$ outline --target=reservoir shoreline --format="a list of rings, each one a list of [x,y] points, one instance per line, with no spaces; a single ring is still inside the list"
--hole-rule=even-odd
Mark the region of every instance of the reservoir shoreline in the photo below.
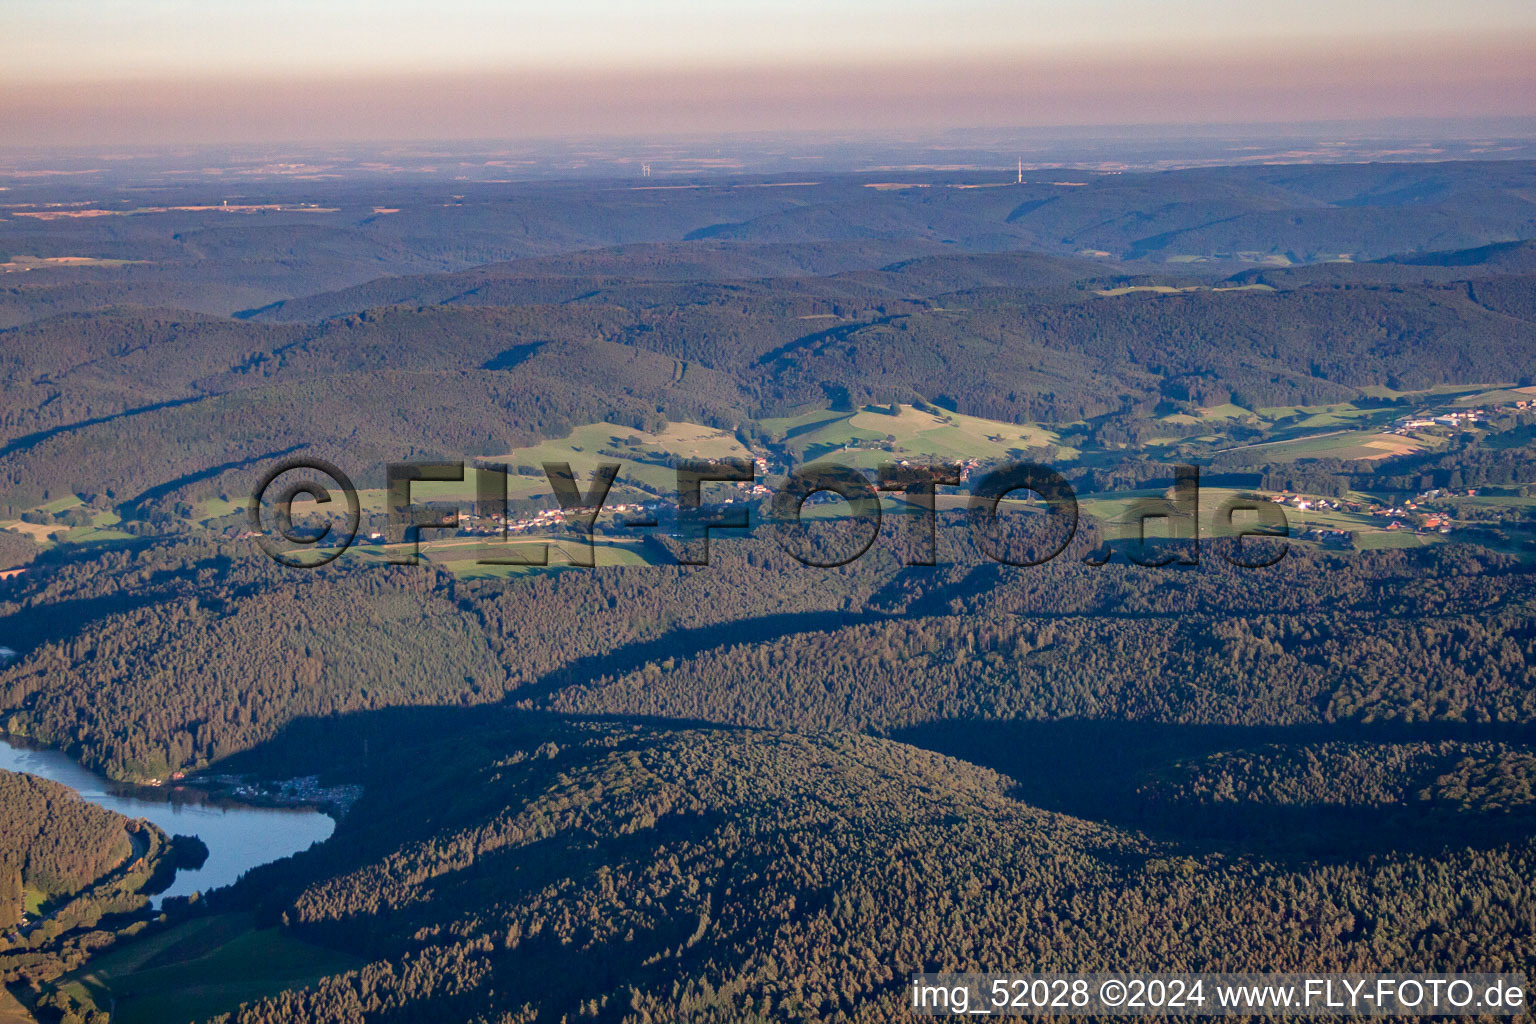
[[[66,785],[87,801],[130,818],[144,818],[169,835],[197,835],[209,849],[209,857],[200,869],[179,869],[171,886],[155,899],[188,896],[233,884],[244,872],[302,851],[330,837],[336,826],[336,818],[315,808],[328,800],[301,800],[311,789],[303,785],[293,794],[251,786],[251,799],[229,795],[238,787],[223,785],[210,792],[190,781],[171,786],[146,786],[114,782],[74,761],[67,754],[20,737],[0,733],[0,769],[33,774]],[[317,795],[334,796],[333,791],[317,790]],[[337,813],[350,801],[342,800]]]

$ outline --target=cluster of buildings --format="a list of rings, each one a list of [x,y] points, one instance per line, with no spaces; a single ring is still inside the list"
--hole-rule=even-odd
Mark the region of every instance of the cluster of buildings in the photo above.
[[[318,776],[309,776],[266,783],[251,782],[240,776],[209,776],[202,781],[228,787],[222,791],[225,795],[248,802],[293,806],[331,807],[343,817],[363,794],[363,786],[351,784],[323,787]]]
[[[1477,493],[1476,488],[1464,490],[1464,492],[1450,489],[1436,488],[1417,495],[1415,499],[1405,503],[1408,508],[1416,508],[1417,504],[1444,498],[1456,497],[1463,494],[1468,497],[1474,497]]]
[[[1414,430],[1437,427],[1454,428],[1463,428],[1470,427],[1487,420],[1491,414],[1491,410],[1480,407],[1454,411],[1431,416],[1412,416],[1395,421],[1390,432],[1399,435],[1405,435]],[[1536,399],[1523,399],[1501,404],[1501,409],[1528,410],[1536,409]]]
[[[1272,502],[1289,506],[1300,511],[1315,510],[1326,510],[1359,512],[1364,507],[1356,502],[1339,500],[1333,501],[1318,497],[1306,497],[1298,493],[1283,492],[1270,497]]]
[[[1412,530],[1419,533],[1436,532],[1446,534],[1452,531],[1452,521],[1449,516],[1432,512],[1426,513],[1420,512],[1418,503],[1410,500],[1400,507],[1374,507],[1368,511],[1370,515],[1390,519],[1384,529],[1388,531]]]
[[[541,510],[531,515],[515,519],[495,513],[485,516],[472,513],[462,513],[459,518],[459,534],[486,536],[521,533],[553,528],[563,525],[566,511],[559,508]],[[624,503],[604,506],[600,511],[613,516],[647,514],[654,510],[654,504]],[[595,512],[594,508],[577,506],[567,511],[574,515],[589,515]]]
[[[1485,410],[1479,409],[1452,412],[1431,417],[1412,417],[1395,422],[1392,433],[1402,435],[1412,430],[1436,427],[1449,427],[1453,428],[1473,426],[1487,418]]]
[[[1355,501],[1305,496],[1288,492],[1271,495],[1270,501],[1301,511],[1313,510],[1346,512],[1388,519],[1382,530],[1393,532],[1406,530],[1422,533],[1436,532],[1446,534],[1452,532],[1454,523],[1449,515],[1420,509],[1420,502],[1462,493],[1474,497],[1476,489],[1460,492],[1437,489],[1419,495],[1416,500],[1405,501],[1402,506],[1393,507],[1377,505],[1367,506]],[[1353,537],[1353,531],[1318,527],[1309,529],[1300,534],[1300,539],[1331,543],[1349,544]]]

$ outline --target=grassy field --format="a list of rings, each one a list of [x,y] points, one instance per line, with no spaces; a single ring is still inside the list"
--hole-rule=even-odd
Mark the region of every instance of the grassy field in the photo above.
[[[422,553],[425,558],[457,576],[468,578],[505,578],[537,570],[546,571],[544,567],[509,565],[482,565],[478,560],[487,550],[497,556],[505,549],[498,543],[493,547],[489,538],[459,538],[434,545],[423,544]],[[645,556],[642,539],[598,537],[594,543],[594,560],[597,566],[637,566],[654,564]],[[549,569],[572,565],[572,543],[550,541],[548,557]],[[537,538],[518,539],[507,542],[513,548],[532,549],[545,542]]]
[[[553,496],[542,468],[544,462],[568,462],[577,475],[577,485],[586,491],[594,468],[601,462],[618,462],[621,467],[609,498],[609,504],[639,497],[632,485],[641,484],[647,490],[669,495],[675,491],[676,479],[670,460],[694,458],[750,457],[750,453],[732,433],[692,423],[672,423],[663,431],[653,433],[611,423],[592,423],[575,428],[569,435],[482,459],[508,466],[506,490],[510,500]],[[476,501],[478,474],[471,459],[465,459],[464,480],[457,482],[412,482],[412,502],[454,502],[467,511]],[[210,498],[199,502],[194,516],[203,522],[244,513],[246,499]],[[359,488],[359,506],[363,513],[384,513],[387,509],[387,491],[382,488]],[[519,466],[536,471],[532,476],[517,472]],[[294,506],[303,509],[304,500]]]
[[[882,408],[870,407],[854,412],[815,411],[795,418],[762,420],[764,428],[784,435],[786,446],[805,462],[828,458],[845,465],[867,468],[898,458],[937,458],[951,460],[1007,458],[1010,452],[1059,443],[1059,435],[1035,424],[1009,424],[941,410],[931,414],[903,404],[894,416]],[[1072,448],[1060,448],[1057,459],[1074,459],[1078,453]],[[889,451],[874,446],[888,443]]]
[[[1463,396],[1455,400],[1457,405],[1481,405],[1536,400],[1536,387],[1510,387],[1496,389]]]
[[[72,528],[56,523],[43,525],[14,520],[0,521],[0,529],[8,529],[27,534],[40,544],[46,546],[56,543],[86,543],[109,540],[131,539],[131,534],[109,529],[122,521],[116,514],[106,510],[91,510],[91,525]],[[32,511],[54,514],[81,506],[83,502],[78,496],[70,495],[35,507]]]
[[[145,263],[146,261],[70,256],[62,257],[42,257],[18,254],[10,257],[8,261],[0,261],[0,271],[9,272],[21,272],[46,269],[66,269],[82,267],[120,267]]]
[[[1341,427],[1359,429],[1369,426],[1384,424],[1402,413],[1398,410],[1362,408],[1350,403],[1338,403],[1316,406],[1278,406],[1249,409],[1230,404],[1197,409],[1194,414],[1176,413],[1162,417],[1161,422],[1184,425],[1206,422],[1218,428],[1225,422],[1237,420],[1257,420],[1265,427],[1279,426],[1286,431],[1324,430]]]
[[[38,506],[33,510],[54,514],[79,506],[84,502],[77,496],[72,494],[61,498],[50,501]]]
[[[56,538],[62,542],[76,544],[132,539],[133,535],[119,530],[111,529],[122,521],[114,512],[102,510],[93,512],[91,525],[73,528]]]
[[[1449,499],[1453,505],[1467,505],[1491,507],[1525,507],[1536,506],[1536,497],[1476,495],[1472,497],[1460,497],[1453,499]]]
[[[74,544],[94,543],[133,539],[134,535],[118,530],[89,527],[82,527],[67,531],[59,539],[64,542]]]
[[[826,409],[819,409],[792,417],[760,419],[760,424],[770,432],[781,433],[787,438],[793,438],[848,417],[852,414]]]
[[[1399,435],[1381,431],[1339,429],[1309,436],[1244,446],[1239,448],[1263,448],[1265,457],[1276,462],[1292,461],[1303,458],[1334,458],[1346,460],[1375,460],[1439,447],[1444,441],[1432,435]]]
[[[488,462],[504,463],[512,468],[507,477],[508,498],[532,498],[553,493],[542,469],[543,462],[568,462],[577,475],[577,485],[585,490],[598,463],[618,461],[621,466],[609,502],[619,499],[627,484],[641,483],[650,490],[669,493],[676,489],[675,470],[653,460],[698,458],[751,457],[747,449],[729,432],[690,423],[670,424],[664,432],[652,433],[609,423],[594,423],[575,428],[568,436],[487,458]],[[455,501],[467,509],[475,500],[478,473],[468,464],[463,482],[414,482],[410,493],[414,502]],[[384,512],[388,497],[383,489],[360,489],[360,506],[367,512]],[[517,473],[518,466],[537,470],[536,476]]]
[[[1251,418],[1256,415],[1253,411],[1230,403],[1218,406],[1198,408],[1194,414],[1182,413],[1175,413],[1162,417],[1162,422],[1182,424],[1188,424],[1208,422],[1214,423]]]
[[[575,428],[566,438],[547,441],[535,446],[515,450],[492,460],[518,466],[540,468],[543,462],[568,462],[578,475],[578,484],[582,485],[599,462],[619,461],[622,466],[614,487],[638,481],[650,489],[666,493],[676,489],[675,470],[647,459],[751,457],[750,453],[732,433],[691,423],[675,423],[656,434],[610,423],[596,423]],[[537,482],[548,492],[548,484],[541,476],[526,478]]]
[[[1176,294],[1200,291],[1229,292],[1241,291],[1262,292],[1271,292],[1276,289],[1269,285],[1256,283],[1254,284],[1227,286],[1179,286],[1157,285],[1123,286],[1107,289],[1096,289],[1095,294],[1102,297],[1117,297],[1130,294],[1144,293],[1161,294]]]
[[[1360,409],[1348,406],[1331,406],[1321,411],[1303,414],[1303,418],[1296,422],[1294,426],[1305,429],[1318,429],[1342,426],[1360,426],[1362,420],[1368,421],[1383,414],[1378,410]]]
[[[113,1024],[161,1024],[204,1020],[251,1000],[315,982],[322,977],[361,965],[353,958],[285,936],[276,929],[254,930],[248,915],[219,915],[193,920],[102,955],[85,968],[60,980],[63,987],[78,999],[88,999],[99,1008],[116,1004]]]
[[[23,522],[19,520],[5,520],[0,522],[0,529],[6,529],[29,535],[35,541],[41,545],[51,544],[54,534],[62,534],[67,529],[60,525],[41,525]]]
[[[901,404],[894,415],[881,405],[852,410],[813,409],[794,416],[763,419],[761,425],[800,462],[826,461],[870,472],[893,460],[1002,462],[1051,448],[1050,460],[1059,463],[1082,459],[1083,453],[1063,442],[1059,431],[1038,424],[1011,424],[937,409],[926,411]],[[1245,407],[1230,403],[1162,416],[1162,423],[1205,430],[1199,436],[1162,436],[1149,439],[1146,447],[1165,450],[1167,458],[1199,459],[1223,451],[1251,450],[1266,461],[1281,463],[1310,458],[1376,460],[1443,447],[1448,440],[1436,430],[1397,435],[1383,428],[1409,411],[1407,406],[1376,408],[1338,402],[1312,406]],[[515,468],[506,478],[508,498],[552,503],[551,489],[542,469],[543,462],[569,462],[584,489],[597,463],[617,461],[622,466],[607,503],[634,502],[656,494],[669,500],[677,488],[673,461],[683,458],[750,457],[753,453],[731,432],[682,421],[655,433],[605,422],[578,426],[566,436],[489,458]],[[1381,386],[1361,389],[1371,397],[1406,397],[1422,406],[1508,401],[1536,396],[1536,389],[1484,382],[1400,393]],[[485,539],[449,537],[427,531],[422,547],[425,557],[457,574],[508,576],[527,570],[517,567],[479,566],[470,551]],[[90,526],[69,529],[8,521],[0,526],[26,531],[44,545],[128,540],[110,513],[97,512]],[[470,511],[477,497],[477,472],[469,459],[463,482],[418,482],[410,490],[414,503],[448,502]],[[209,523],[243,513],[243,501],[210,498],[199,503],[195,517]],[[610,543],[600,555],[599,564],[644,564],[641,548]],[[361,510],[374,514],[387,511],[387,492],[378,488],[359,491]],[[1265,427],[1271,440],[1234,445],[1240,423]],[[1317,523],[1369,534],[1379,528],[1368,516],[1357,522]],[[345,557],[382,561],[386,549],[364,545]],[[52,513],[79,505],[81,500],[71,494],[39,507]],[[557,553],[552,563],[569,564]]]
[[[1368,385],[1361,388],[1362,393],[1370,397],[1400,398],[1405,397],[1412,399],[1425,398],[1434,398],[1446,400],[1458,395],[1468,395],[1487,391],[1491,385],[1485,384],[1472,385],[1458,384],[1441,384],[1425,389],[1405,391],[1396,390],[1382,385]]]
[[[1356,538],[1356,547],[1362,550],[1377,550],[1421,547],[1434,542],[1437,538],[1417,535],[1408,531],[1398,531],[1388,532],[1379,530],[1375,532],[1358,534]]]
[[[36,1018],[2,986],[0,986],[0,1024],[36,1024]]]
[[[1285,505],[1284,512],[1292,538],[1309,529],[1346,530],[1355,534],[1357,547],[1366,550],[1393,547],[1413,547],[1442,541],[1439,535],[1417,535],[1410,531],[1386,531],[1387,519],[1337,510],[1298,509]],[[1125,539],[1133,535],[1136,526],[1135,517],[1145,499],[1162,497],[1163,489],[1153,489],[1079,496],[1080,510],[1103,522],[1110,539]],[[1237,489],[1202,486],[1199,497],[1200,534],[1203,539],[1216,536],[1214,525],[1217,514],[1225,502],[1245,492]],[[1166,536],[1166,525],[1149,521],[1147,532],[1149,537]],[[1243,519],[1237,516],[1236,525],[1243,526]]]
[[[197,506],[196,518],[204,521],[234,514],[243,514],[245,506],[237,503],[220,498],[210,498],[199,502]]]
[[[1159,422],[1182,427],[1209,425],[1213,436],[1152,438],[1145,443],[1149,446],[1167,444],[1211,445],[1215,452],[1252,449],[1269,461],[1286,462],[1309,458],[1374,461],[1443,448],[1448,442],[1448,433],[1436,427],[1405,434],[1392,432],[1391,424],[1408,416],[1428,417],[1455,406],[1506,404],[1536,398],[1536,389],[1486,383],[1470,385],[1446,385],[1406,393],[1379,386],[1361,388],[1367,398],[1407,399],[1407,404],[1380,407],[1348,401],[1308,406],[1257,406],[1248,410],[1232,404],[1164,415]],[[1241,419],[1268,432],[1269,440],[1233,446],[1234,432],[1225,432],[1224,424]]]
[[[410,497],[413,503],[454,502],[464,511],[470,511],[476,502],[479,471],[466,464],[464,480],[459,482],[442,482],[424,481],[411,483]],[[548,496],[552,494],[550,486],[542,474],[537,477],[508,472],[506,490],[509,499],[530,498],[541,495]],[[384,513],[387,509],[387,491],[380,488],[358,490],[360,508],[365,513]],[[589,482],[589,476],[577,466],[577,485],[585,489]],[[621,470],[619,482],[626,476]]]

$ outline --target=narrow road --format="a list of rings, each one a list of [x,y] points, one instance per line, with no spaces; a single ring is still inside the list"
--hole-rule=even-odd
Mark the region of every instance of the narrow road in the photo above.
[[[131,850],[130,856],[116,867],[73,895],[61,906],[34,921],[30,921],[19,929],[20,934],[25,937],[72,906],[79,900],[93,895],[103,887],[114,882],[132,871],[147,854],[149,850],[149,841],[141,831],[129,831],[125,829],[130,842]]]
[[[1323,433],[1301,435],[1297,437],[1237,446],[1216,450],[1213,454],[1273,445],[1293,443],[1300,441],[1309,440],[1351,432],[1347,428]]]

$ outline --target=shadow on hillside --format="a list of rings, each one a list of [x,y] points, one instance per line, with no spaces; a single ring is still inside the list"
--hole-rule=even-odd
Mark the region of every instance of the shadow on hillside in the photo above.
[[[255,867],[232,886],[206,895],[204,904],[216,912],[253,912],[258,929],[283,924],[290,935],[363,957],[393,959],[420,945],[446,941],[442,922],[496,916],[497,907],[528,905],[559,918],[559,901],[572,879],[642,877],[657,862],[723,825],[718,811],[660,815],[647,828],[584,828],[581,812],[609,798],[609,784],[623,794],[626,781],[610,772],[602,786],[571,786],[586,768],[650,743],[656,733],[636,723],[597,722],[495,705],[398,707],[294,720],[267,743],[213,765],[211,774],[251,772],[279,778],[318,773],[327,782],[361,782],[365,793],[329,839],[291,857]],[[557,920],[523,934],[515,947],[477,950],[477,964],[492,962],[525,976],[558,979],[540,987],[540,999],[566,1013],[597,984],[655,981],[699,925],[694,903],[648,902],[649,919],[622,942],[573,943]],[[457,993],[440,988],[420,993],[431,1014],[380,1012],[371,1018],[382,1021],[465,1020],[501,1003],[472,983]],[[547,812],[519,820],[524,805],[547,799]],[[295,902],[309,890],[309,913],[295,912]],[[512,1010],[524,996],[515,993],[505,998]]]
[[[1144,789],[1179,765],[1225,751],[1246,751],[1274,744],[1297,749],[1330,741],[1371,745],[1453,741],[1462,743],[1493,742],[1526,745],[1536,742],[1536,726],[1465,723],[1390,723],[1251,727],[1092,720],[1061,721],[952,721],[926,724],[893,732],[892,738],[988,767],[1011,778],[1015,797],[1033,806],[1142,831],[1155,839],[1177,843],[1193,851],[1250,854],[1282,860],[1369,856],[1397,851],[1431,853],[1447,848],[1490,847],[1536,834],[1536,813],[1479,812],[1413,799],[1391,804],[1260,803],[1238,799],[1219,802],[1162,796]],[[1425,781],[1417,777],[1400,780],[1404,790],[1412,793]]]
[[[1395,803],[1288,803],[1235,799],[1216,801],[1180,795],[1168,783],[1177,778],[1177,766],[1218,753],[1272,748],[1295,754],[1322,743],[1386,744],[1495,742],[1524,747],[1536,746],[1536,727],[1474,723],[1352,724],[1252,727],[1075,720],[1053,722],[952,720],[898,730],[888,737],[995,770],[1011,779],[1013,795],[1031,806],[1140,831],[1193,853],[1222,852],[1287,862],[1372,856],[1397,852],[1433,853],[1448,848],[1486,848],[1536,835],[1536,809],[1485,810],[1418,798],[1418,792],[1463,755],[1454,749],[1399,777],[1384,767],[1383,778],[1405,795]],[[282,777],[317,774],[329,781],[361,781],[369,791],[368,802],[386,800],[462,766],[465,787],[472,787],[479,772],[518,751],[531,751],[547,743],[584,745],[597,730],[642,742],[655,731],[732,728],[706,722],[630,716],[576,716],[500,705],[401,707],[292,721],[258,748],[227,758],[212,770]],[[364,813],[376,817],[382,810],[376,803]]]
[[[889,613],[825,610],[772,614],[696,627],[676,629],[652,640],[632,642],[605,652],[576,658],[535,681],[508,692],[508,700],[523,703],[540,701],[568,686],[585,683],[602,676],[619,677],[643,668],[646,664],[670,658],[681,660],[695,657],[707,651],[741,645],[772,642],[796,634],[828,631],[890,619]]]
[[[79,635],[91,624],[110,616],[130,612],[165,600],[165,594],[149,586],[131,593],[121,592],[96,597],[76,598],[50,603],[25,603],[30,579],[19,577],[0,588],[0,602],[9,599],[17,602],[15,611],[0,617],[0,646],[8,646],[25,655],[49,642],[64,640]],[[41,555],[26,567],[28,573],[40,576],[49,569],[68,560],[73,554],[56,548]],[[134,538],[127,540],[101,542],[101,544],[136,551],[149,547],[154,542],[149,539]]]

